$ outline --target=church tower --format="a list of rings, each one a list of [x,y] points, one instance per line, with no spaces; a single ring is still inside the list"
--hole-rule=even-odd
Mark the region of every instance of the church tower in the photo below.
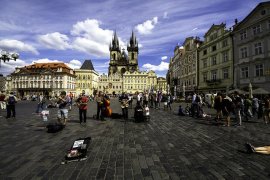
[[[118,60],[121,56],[121,52],[118,38],[116,32],[114,32],[114,35],[111,43],[109,47],[110,53],[110,61],[109,65],[108,74],[109,75],[113,74],[117,72],[117,68]]]
[[[134,36],[134,32],[132,30],[132,35],[130,39],[129,44],[127,46],[128,54],[129,66],[128,68],[130,72],[133,72],[138,70],[138,44],[135,34]]]

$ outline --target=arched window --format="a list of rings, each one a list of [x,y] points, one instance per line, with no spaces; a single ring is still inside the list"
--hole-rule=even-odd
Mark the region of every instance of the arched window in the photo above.
[[[132,55],[131,59],[134,59],[134,53],[130,54]]]
[[[116,58],[116,54],[113,54],[113,60],[117,59]]]

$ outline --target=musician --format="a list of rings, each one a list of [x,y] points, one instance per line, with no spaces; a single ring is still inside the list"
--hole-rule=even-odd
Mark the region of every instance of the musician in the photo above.
[[[67,105],[69,102],[69,97],[67,96],[65,91],[62,91],[60,94],[60,96],[58,98],[57,104],[59,108],[58,113],[58,120],[60,124],[61,122],[63,125],[67,125],[66,124],[68,117],[68,112]],[[62,120],[64,121],[62,122],[60,121]],[[63,116],[63,119],[62,118]]]
[[[125,120],[129,119],[128,118],[128,113],[129,99],[126,93],[123,93],[121,99],[121,103],[122,113]]]
[[[76,101],[77,105],[79,109],[79,115],[80,123],[81,125],[82,121],[85,123],[86,123],[87,106],[87,104],[89,100],[87,97],[86,95],[85,97],[85,91],[83,90],[79,97]]]
[[[102,91],[99,91],[99,92],[96,98],[97,106],[97,119],[99,119],[99,116],[101,120],[105,120],[104,117],[104,112],[105,108],[104,103],[104,95]]]

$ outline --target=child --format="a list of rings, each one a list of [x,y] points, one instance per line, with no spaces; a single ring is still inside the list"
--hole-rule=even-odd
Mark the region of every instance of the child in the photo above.
[[[185,116],[185,112],[184,114],[183,109],[181,105],[179,105],[178,115],[181,116]]]

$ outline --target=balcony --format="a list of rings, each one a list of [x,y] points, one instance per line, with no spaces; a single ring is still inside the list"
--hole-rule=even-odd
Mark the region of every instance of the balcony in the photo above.
[[[209,86],[214,85],[218,85],[222,82],[221,79],[213,79],[209,80],[206,80],[206,84]]]

